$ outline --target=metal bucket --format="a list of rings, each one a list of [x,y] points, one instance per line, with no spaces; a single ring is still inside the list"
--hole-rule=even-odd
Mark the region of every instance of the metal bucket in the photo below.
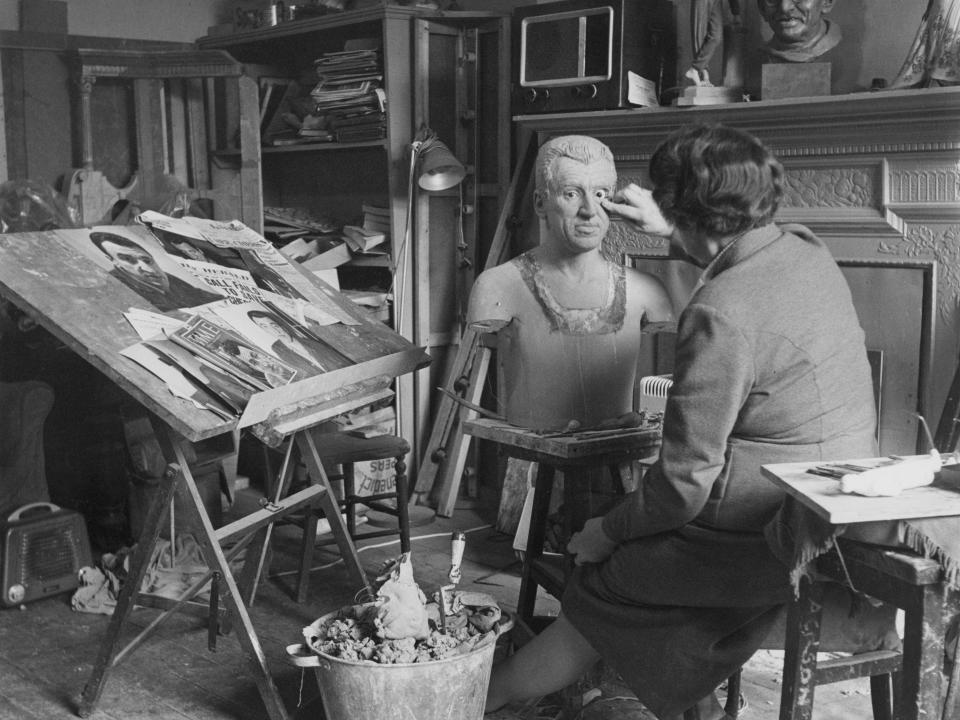
[[[497,637],[513,625],[507,620],[498,631],[493,631],[468,653],[422,663],[386,664],[348,661],[315,651],[303,643],[291,645],[286,648],[289,662],[297,666],[314,668],[327,720],[482,720]],[[336,615],[336,611],[320,618],[314,624],[318,626]]]

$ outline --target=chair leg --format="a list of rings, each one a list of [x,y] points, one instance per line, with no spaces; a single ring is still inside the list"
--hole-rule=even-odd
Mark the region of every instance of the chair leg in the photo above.
[[[893,720],[893,711],[892,676],[889,674],[870,676],[871,702],[873,713],[873,720]]]
[[[410,552],[410,529],[408,505],[409,499],[409,491],[404,456],[398,456],[395,461],[395,479],[398,527],[400,538],[400,545],[401,553]]]
[[[726,716],[734,720],[739,717],[741,688],[742,670],[738,669],[735,673],[730,676],[727,681],[727,694],[724,706],[724,711]]]
[[[318,525],[317,512],[314,508],[307,508],[304,520],[301,549],[300,568],[297,582],[296,597],[297,603],[302,603],[306,600],[309,588],[310,575]]]
[[[901,689],[902,693],[896,709],[897,718],[903,720],[925,720],[931,716],[929,708],[939,708],[942,701],[943,675],[938,670],[942,666],[945,640],[944,636],[945,626],[942,610],[945,590],[942,583],[913,588],[914,595],[905,610],[903,661]]]
[[[823,585],[812,581],[805,577],[801,580],[798,598],[788,608],[780,713],[779,720],[811,720],[813,706],[817,657],[820,641],[821,620],[823,604]]]
[[[342,470],[344,489],[344,499],[342,504],[345,510],[346,516],[346,524],[348,532],[351,538],[355,538],[356,534],[356,495],[354,465],[353,463],[343,463]]]

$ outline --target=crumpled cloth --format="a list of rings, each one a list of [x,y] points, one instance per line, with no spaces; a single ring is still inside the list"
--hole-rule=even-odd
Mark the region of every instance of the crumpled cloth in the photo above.
[[[784,503],[777,515],[765,528],[765,536],[774,554],[790,568],[790,579],[796,594],[801,578],[811,575],[814,560],[836,547],[836,539],[841,536],[854,540],[896,548],[905,548],[938,562],[943,569],[945,581],[952,589],[960,590],[960,517],[955,516],[866,523],[851,525],[832,525],[798,502],[793,501]]]
[[[191,586],[198,582],[207,573],[208,568],[195,537],[188,533],[179,533],[172,547],[169,540],[158,539],[148,563],[140,589],[142,593],[179,600]],[[116,554],[104,554],[98,567],[84,567],[79,570],[80,586],[71,598],[71,605],[75,611],[111,615],[117,602],[120,590],[128,572],[132,548],[123,548]],[[209,599],[210,584],[209,580],[193,595],[194,599]],[[242,564],[243,552],[231,564],[234,571]]]
[[[102,614],[111,615],[116,605],[121,585],[120,579],[110,569],[85,566],[79,569],[79,577],[80,585],[71,598],[71,606],[74,611],[95,614]]]

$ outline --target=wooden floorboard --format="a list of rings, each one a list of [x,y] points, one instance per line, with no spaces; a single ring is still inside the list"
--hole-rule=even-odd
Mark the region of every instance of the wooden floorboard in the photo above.
[[[261,720],[266,714],[247,661],[234,634],[218,637],[216,653],[207,650],[207,628],[201,619],[179,613],[168,620],[112,672],[91,720]],[[0,611],[0,720],[72,720],[110,618],[72,611],[68,595],[63,595]],[[334,548],[316,548],[308,600],[302,606],[292,601],[300,531],[288,526],[278,530],[274,547],[277,551],[270,575],[262,584],[250,614],[272,676],[292,720],[319,720],[318,689],[312,673],[287,664],[285,646],[300,641],[302,628],[321,615],[353,602],[356,593]],[[416,580],[429,595],[448,580],[451,532],[456,529],[468,531],[460,588],[490,593],[508,610],[515,611],[520,567],[512,549],[511,538],[495,530],[478,512],[466,510],[414,529],[412,549]],[[744,670],[744,692],[750,705],[743,720],[777,720],[782,653],[760,651]],[[818,688],[814,720],[871,720],[868,681],[856,681]],[[399,552],[398,543],[388,537],[360,543],[360,560],[365,572],[374,573]],[[156,609],[136,608],[125,637],[133,637],[159,613]],[[554,615],[560,609],[557,600],[541,594],[537,612]]]

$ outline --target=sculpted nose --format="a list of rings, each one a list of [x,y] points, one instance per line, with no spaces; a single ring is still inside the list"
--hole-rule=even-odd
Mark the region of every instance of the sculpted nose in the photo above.
[[[586,215],[591,216],[596,215],[601,208],[600,199],[592,195],[586,195],[581,205],[581,212]]]

